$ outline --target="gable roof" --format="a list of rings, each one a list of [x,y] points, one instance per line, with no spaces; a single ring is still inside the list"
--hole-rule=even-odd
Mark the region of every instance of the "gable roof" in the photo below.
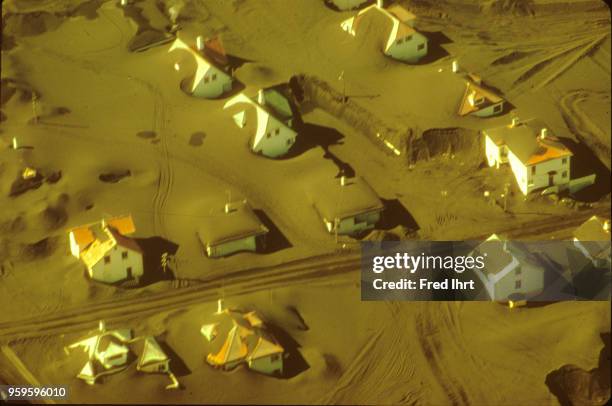
[[[553,159],[572,156],[572,153],[548,128],[546,138],[539,137],[540,130],[547,127],[537,120],[533,120],[526,122],[522,122],[514,126],[510,125],[487,130],[485,130],[485,134],[497,145],[505,145],[524,165],[529,166],[538,164]]]
[[[138,360],[138,367],[147,366],[145,365],[161,362],[165,362],[169,360],[168,357],[158,344],[154,337],[148,336],[144,340],[143,348]]]
[[[229,212],[226,212],[225,207],[218,207],[202,220],[198,234],[201,241],[205,246],[212,246],[249,237],[267,233],[268,229],[263,225],[253,211],[245,199],[244,201],[234,202],[228,205]]]
[[[610,219],[606,219],[595,215],[580,225],[574,232],[574,236],[575,240],[579,241],[581,245],[587,252],[593,258],[609,255],[611,246],[610,223]],[[604,228],[607,222],[607,230]]]
[[[193,46],[187,44],[183,39],[176,37],[175,41],[172,44],[168,52],[171,52],[178,49],[184,50],[194,57],[196,64],[196,71],[193,79],[191,91],[195,91],[199,84],[205,77],[209,70],[214,69],[215,72],[221,76],[232,79],[224,70],[224,67],[218,64],[215,59],[206,56],[203,51],[198,50]],[[216,57],[220,56],[215,54],[215,52],[218,46],[213,43],[213,49],[209,50],[209,54],[212,52]]]
[[[209,326],[214,324],[217,329],[226,331],[220,331],[218,338],[213,338],[213,345],[215,340],[223,340],[217,352],[212,352],[208,354],[207,359],[211,364],[218,365],[224,365],[230,363],[237,363],[267,356],[277,353],[283,353],[284,349],[278,343],[274,336],[267,331],[260,317],[254,311],[246,313],[230,309],[226,309],[216,316],[222,319],[217,322],[204,325]],[[254,320],[255,324],[251,324]]]
[[[468,81],[466,84],[466,88],[459,109],[459,115],[464,116],[478,111],[504,101],[501,97],[486,89],[472,82]],[[473,100],[477,100],[481,98],[485,100],[482,103],[477,105],[472,103]]]
[[[311,191],[314,206],[321,216],[328,221],[334,221],[335,218],[342,219],[368,212],[375,211],[380,211],[384,208],[380,199],[376,193],[364,179],[360,177],[354,177],[356,178],[346,179],[343,186],[340,179],[326,179],[314,185]]]

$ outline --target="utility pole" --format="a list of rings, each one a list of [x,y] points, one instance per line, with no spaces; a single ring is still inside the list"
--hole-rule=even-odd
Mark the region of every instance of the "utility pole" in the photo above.
[[[347,100],[346,95],[346,83],[344,79],[344,75],[345,71],[343,70],[340,74],[338,78],[338,80],[342,81],[343,86],[342,99],[342,103],[346,103]]]
[[[37,109],[38,97],[35,91],[32,91],[32,100],[31,98],[33,114],[34,119],[34,123],[37,124],[39,120]]]

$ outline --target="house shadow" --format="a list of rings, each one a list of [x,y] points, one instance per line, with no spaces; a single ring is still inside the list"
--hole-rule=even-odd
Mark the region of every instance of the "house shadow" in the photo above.
[[[165,341],[161,340],[157,340],[160,347],[168,357],[170,361],[170,368],[172,372],[176,377],[180,377],[190,375],[191,371],[188,367],[184,361]]]
[[[570,179],[577,179],[591,174],[595,174],[595,182],[591,185],[574,193],[572,197],[577,200],[587,202],[593,202],[598,201],[611,192],[610,181],[611,183],[611,172],[592,151],[586,144],[562,137],[561,142],[569,148],[573,154],[571,160]]]
[[[310,368],[310,367],[299,351],[300,345],[287,333],[284,330],[273,324],[268,324],[267,327],[270,333],[275,337],[279,344],[285,351],[285,358],[283,362],[283,374],[276,376],[281,379],[289,379],[294,377]]]
[[[384,206],[381,219],[377,225],[376,229],[389,230],[399,226],[401,226],[411,231],[417,231],[419,227],[415,219],[398,199],[381,199]]]
[[[170,268],[172,264],[169,258],[175,255],[180,246],[161,237],[156,236],[147,238],[136,238],[134,239],[141,248],[143,252],[143,275],[140,281],[140,285],[143,286],[165,280],[170,280],[174,279],[174,273]],[[164,273],[162,266],[162,254],[168,253],[168,267]]]
[[[333,128],[310,123],[304,123],[300,121],[296,121],[295,128],[298,133],[295,143],[284,157],[286,159],[292,158],[300,155],[311,149],[318,147],[321,147],[325,150],[326,154],[329,153],[328,148],[333,145],[339,145],[344,137],[340,132]]]
[[[423,65],[432,63],[437,61],[450,55],[446,49],[441,46],[453,42],[443,32],[439,31],[428,32],[426,31],[418,31],[422,34],[428,39],[427,48],[428,46],[427,54],[420,60],[416,63],[412,63],[412,65]]]
[[[272,221],[263,210],[255,209],[253,211],[260,221],[269,231],[266,235],[265,243],[260,252],[266,254],[273,253],[287,248],[291,248],[293,246],[276,225]]]
[[[230,72],[232,72],[242,67],[244,64],[248,63],[252,63],[255,61],[236,56],[234,55],[227,54],[226,57],[227,61],[227,65],[229,68]]]

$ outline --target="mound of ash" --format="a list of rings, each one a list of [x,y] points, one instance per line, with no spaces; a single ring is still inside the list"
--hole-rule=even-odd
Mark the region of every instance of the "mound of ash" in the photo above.
[[[47,237],[33,243],[23,245],[21,255],[22,258],[26,260],[36,260],[46,258],[52,255],[58,247],[59,241],[59,237]]]
[[[49,184],[55,184],[62,178],[62,171],[52,171],[45,175],[39,170],[32,168],[25,168],[22,172],[18,173],[10,188],[9,197],[16,197],[28,191],[38,189],[45,181]]]
[[[611,395],[610,388],[610,332],[600,335],[604,343],[604,347],[600,353],[598,368],[587,371],[577,366],[569,364],[563,366],[547,375],[545,383],[563,406],[569,405],[592,406],[602,406],[608,404]]]

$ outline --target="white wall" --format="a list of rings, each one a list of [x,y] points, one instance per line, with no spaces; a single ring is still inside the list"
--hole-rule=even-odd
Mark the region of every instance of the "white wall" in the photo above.
[[[393,43],[387,49],[386,54],[398,60],[411,63],[415,63],[427,55],[428,47],[427,38],[423,35],[417,32],[412,35],[412,40],[402,42],[401,44]],[[424,45],[423,49],[419,50],[417,49],[420,44]]]
[[[232,78],[224,72],[212,66],[211,66],[197,85],[192,94],[197,97],[208,98],[215,98],[220,96],[224,93],[230,91],[232,87]],[[213,75],[216,75],[216,79],[213,80]],[[205,83],[207,79],[209,83]]]
[[[207,247],[207,255],[210,257],[220,257],[225,256],[241,251],[249,251],[256,252],[256,236],[251,236],[245,238],[227,242],[222,244]]]
[[[287,153],[294,143],[298,134],[290,128],[286,126],[274,117],[268,114],[258,114],[258,126],[256,134],[253,140],[252,150],[265,156],[272,158],[279,157]],[[260,123],[259,120],[266,120]]]
[[[535,174],[532,176],[531,167],[527,168],[527,170],[529,181],[527,192],[528,193],[535,189],[549,187],[549,177],[548,172],[553,171],[557,172],[553,177],[553,185],[562,185],[570,182],[570,165],[571,159],[567,156],[565,165],[563,162],[563,158],[559,158],[543,162],[536,165]],[[563,176],[564,172],[566,176]]]
[[[491,105],[483,109],[477,111],[473,113],[472,114],[479,117],[488,117],[500,114],[503,110],[503,106],[504,102],[503,101],[496,104]],[[496,107],[498,107],[499,105],[499,108],[496,112]]]
[[[143,261],[141,253],[120,246],[116,246],[106,255],[111,257],[108,265],[103,258],[90,269],[89,272],[92,279],[107,283],[112,283],[121,281],[127,278],[127,268],[131,266],[133,278],[140,278],[143,274]],[[127,252],[127,258],[123,260],[122,253]]]

